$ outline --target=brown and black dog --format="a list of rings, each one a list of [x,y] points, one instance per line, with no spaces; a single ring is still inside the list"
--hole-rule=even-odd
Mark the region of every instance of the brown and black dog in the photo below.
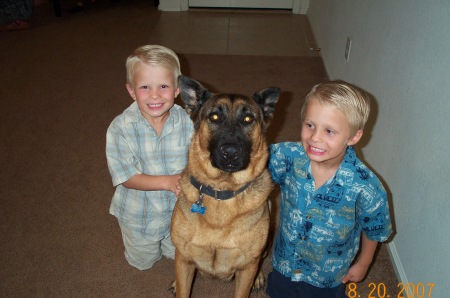
[[[176,297],[189,297],[196,268],[203,274],[225,280],[231,280],[234,276],[236,281],[234,297],[248,297],[251,291],[263,288],[265,280],[260,267],[267,243],[269,228],[269,216],[268,197],[273,187],[267,168],[268,148],[265,137],[266,130],[272,118],[280,93],[280,88],[267,88],[255,93],[251,97],[239,94],[213,94],[196,81],[181,75],[179,79],[182,99],[194,123],[195,130],[190,147],[187,166],[182,174],[181,182],[182,190],[174,209],[171,226],[171,238],[176,248],[175,259],[176,280],[171,288]]]

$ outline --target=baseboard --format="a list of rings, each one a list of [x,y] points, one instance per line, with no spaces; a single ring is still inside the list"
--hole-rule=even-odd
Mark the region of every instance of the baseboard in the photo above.
[[[404,284],[404,285],[408,285],[408,279],[402,265],[394,243],[392,240],[391,242],[387,244],[388,252],[390,256],[398,281]]]

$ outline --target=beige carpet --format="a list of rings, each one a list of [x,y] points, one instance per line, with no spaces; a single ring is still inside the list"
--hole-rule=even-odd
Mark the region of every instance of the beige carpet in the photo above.
[[[104,154],[106,128],[115,116],[132,102],[124,87],[125,74],[124,61],[129,53],[148,39],[148,33],[158,13],[142,15],[139,9],[145,4],[150,10],[153,5],[129,0],[119,14],[115,11],[105,11],[72,18],[53,18],[50,4],[36,14],[33,28],[27,31],[2,33],[0,37],[0,98],[1,102],[0,151],[0,234],[1,240],[0,293],[1,297],[171,297],[167,289],[174,276],[173,261],[163,260],[150,270],[141,272],[130,267],[124,259],[120,232],[116,220],[107,212],[113,192]],[[298,57],[265,57],[192,55],[180,53],[183,73],[198,79],[214,91],[251,93],[266,86],[280,86],[283,91],[269,134],[270,142],[298,139],[299,125],[298,117],[302,100],[312,85],[327,78],[320,58]],[[386,250],[383,246],[367,279],[357,287],[363,297],[367,297],[370,282],[385,283],[393,294],[397,292],[397,282]],[[232,297],[233,284],[197,277],[192,297]],[[271,269],[267,260],[264,266],[265,274]],[[267,297],[263,292],[251,297]]]

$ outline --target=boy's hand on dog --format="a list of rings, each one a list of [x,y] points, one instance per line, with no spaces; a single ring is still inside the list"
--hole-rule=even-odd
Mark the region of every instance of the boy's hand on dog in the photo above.
[[[178,196],[181,190],[180,179],[181,181],[181,175],[179,174],[175,174],[177,175],[168,176],[169,178],[168,187],[169,185],[168,190],[173,192],[176,196]]]

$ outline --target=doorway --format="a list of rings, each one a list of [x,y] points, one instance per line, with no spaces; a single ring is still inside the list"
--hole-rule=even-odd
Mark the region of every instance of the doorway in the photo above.
[[[295,1],[289,0],[189,0],[189,7],[202,7],[225,8],[256,8],[279,9],[287,9],[291,10],[293,7],[293,2]]]

